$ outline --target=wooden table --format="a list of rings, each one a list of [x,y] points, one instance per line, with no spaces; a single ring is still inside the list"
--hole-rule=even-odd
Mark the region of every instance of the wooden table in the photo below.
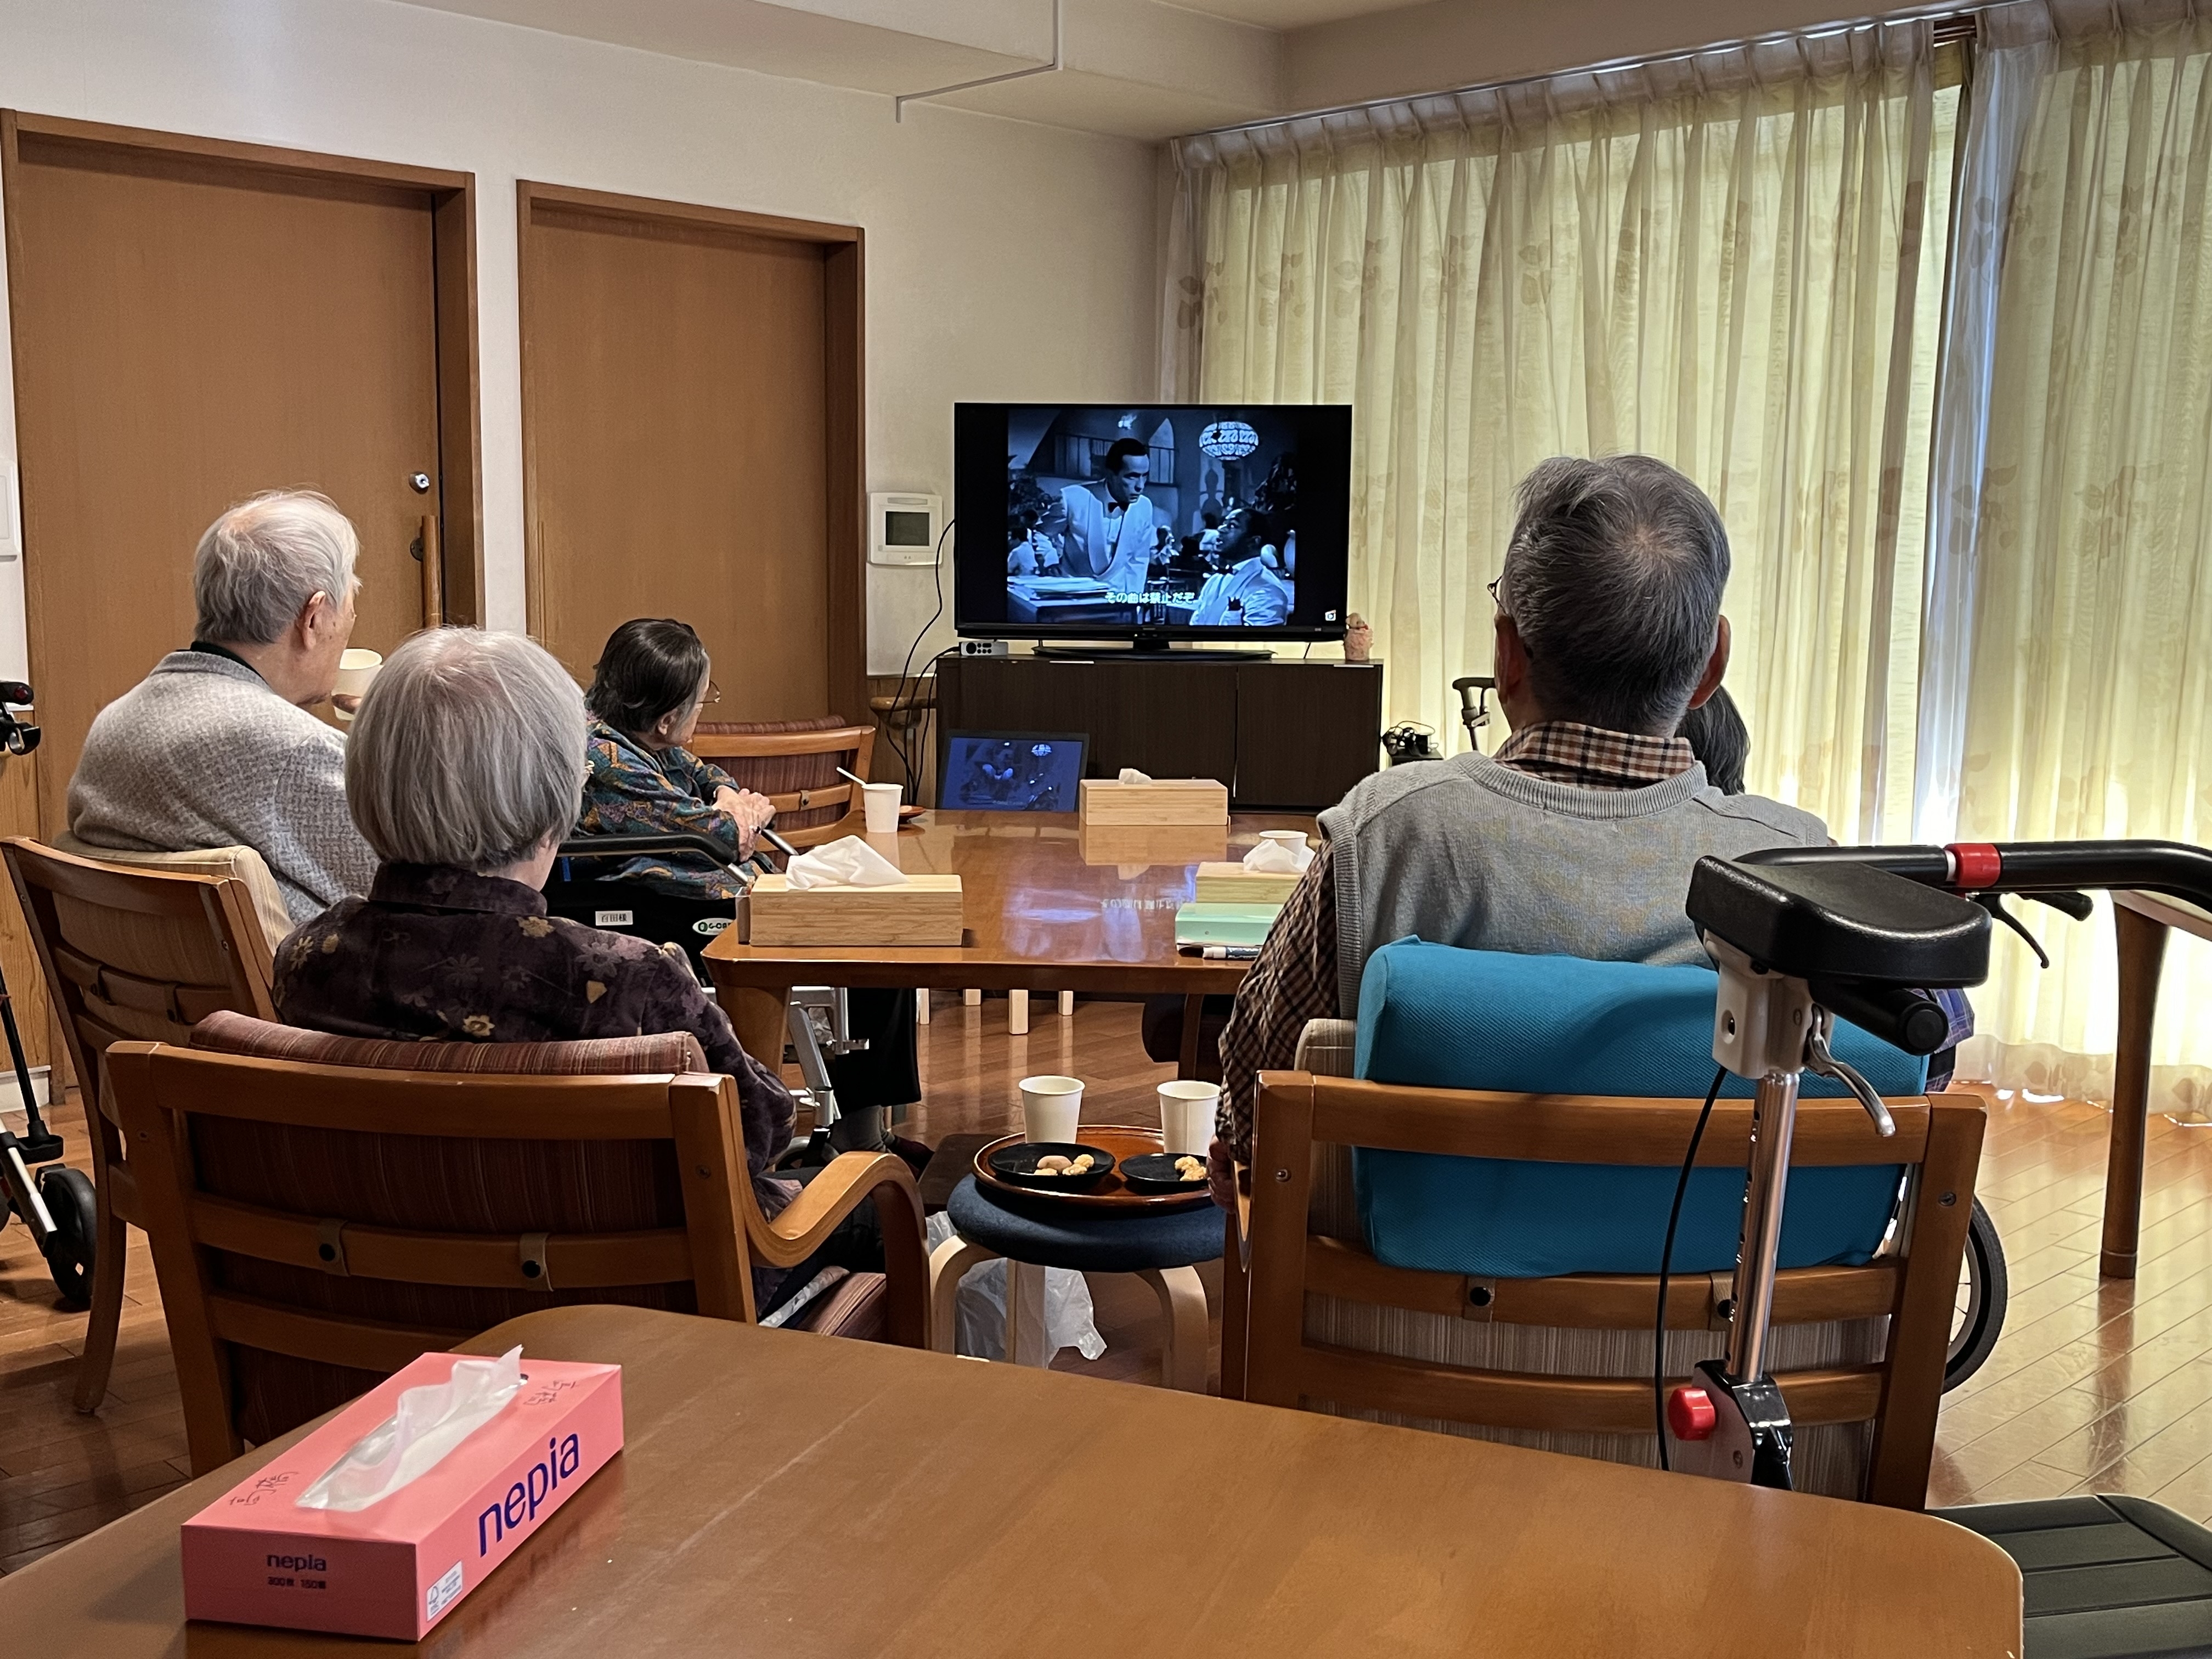
[[[2021,1576],[1996,1545],[1931,1517],[1180,1393],[640,1310],[597,1305],[534,1313],[476,1339],[472,1350],[623,1363],[627,1449],[441,1626],[422,1649],[443,1659],[682,1655],[1023,1656],[1037,1656],[1556,1655],[1667,1659],[2018,1655],[2021,1626]],[[21,1652],[136,1659],[399,1653],[397,1646],[182,1621],[179,1524],[269,1457],[263,1448],[0,1582],[0,1623]]]
[[[2146,892],[2113,891],[2118,972],[2118,1021],[2100,1266],[2102,1276],[2130,1279],[2136,1274],[2150,1085],[2151,1046],[2159,986],[2167,935],[2175,929],[2212,940],[2212,915],[2176,899]]]
[[[895,836],[867,838],[908,873],[957,873],[963,880],[968,943],[960,948],[753,947],[726,932],[703,952],[719,997],[747,1052],[773,1066],[783,1052],[785,999],[794,984],[821,983],[848,987],[1179,994],[1187,998],[1182,1075],[1195,1075],[1199,1024],[1196,998],[1234,993],[1249,965],[1177,955],[1174,941],[1175,910],[1193,898],[1195,867],[1200,862],[1242,858],[1266,829],[1316,829],[1313,818],[1294,815],[1237,815],[1224,830],[1083,829],[1073,815],[938,810]]]

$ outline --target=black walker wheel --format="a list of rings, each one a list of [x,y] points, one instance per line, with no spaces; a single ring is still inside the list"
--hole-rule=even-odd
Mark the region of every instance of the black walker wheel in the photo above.
[[[72,1309],[88,1307],[96,1256],[98,1230],[95,1190],[93,1182],[79,1170],[55,1164],[40,1170],[38,1179],[39,1190],[57,1230],[46,1246],[46,1254],[51,1278],[64,1303]]]

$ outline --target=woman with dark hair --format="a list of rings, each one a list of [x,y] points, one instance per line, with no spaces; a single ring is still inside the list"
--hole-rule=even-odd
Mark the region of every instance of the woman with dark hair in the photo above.
[[[741,788],[725,771],[690,753],[687,747],[704,708],[719,699],[706,650],[690,626],[672,618],[641,618],[624,623],[608,638],[585,701],[589,715],[588,770],[578,829],[587,835],[699,833],[728,847],[732,861],[747,856],[775,810],[766,796]],[[632,860],[611,877],[679,896],[733,899],[739,890],[734,879],[701,854],[660,854]]]

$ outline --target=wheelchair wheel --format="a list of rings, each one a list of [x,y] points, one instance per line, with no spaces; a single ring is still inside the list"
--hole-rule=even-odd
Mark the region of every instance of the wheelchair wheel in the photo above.
[[[97,1237],[97,1212],[94,1183],[80,1170],[55,1164],[40,1171],[38,1188],[58,1231],[46,1244],[46,1254],[51,1278],[65,1304],[75,1310],[88,1306],[95,1261]]]
[[[1989,1358],[2001,1334],[2008,1297],[2008,1280],[2003,1249],[1995,1225],[1978,1198],[1972,1205],[1951,1336],[1946,1360],[1943,1387],[1948,1393],[1975,1373]]]

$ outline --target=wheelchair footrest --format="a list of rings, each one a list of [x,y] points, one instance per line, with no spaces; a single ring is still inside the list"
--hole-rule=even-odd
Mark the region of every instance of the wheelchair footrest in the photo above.
[[[2011,1555],[2021,1571],[2025,1589],[2024,1659],[2133,1659],[2137,1656],[2212,1653],[2212,1533],[2168,1507],[2130,1496],[2105,1495],[1955,1508],[1930,1513],[1987,1537]]]

